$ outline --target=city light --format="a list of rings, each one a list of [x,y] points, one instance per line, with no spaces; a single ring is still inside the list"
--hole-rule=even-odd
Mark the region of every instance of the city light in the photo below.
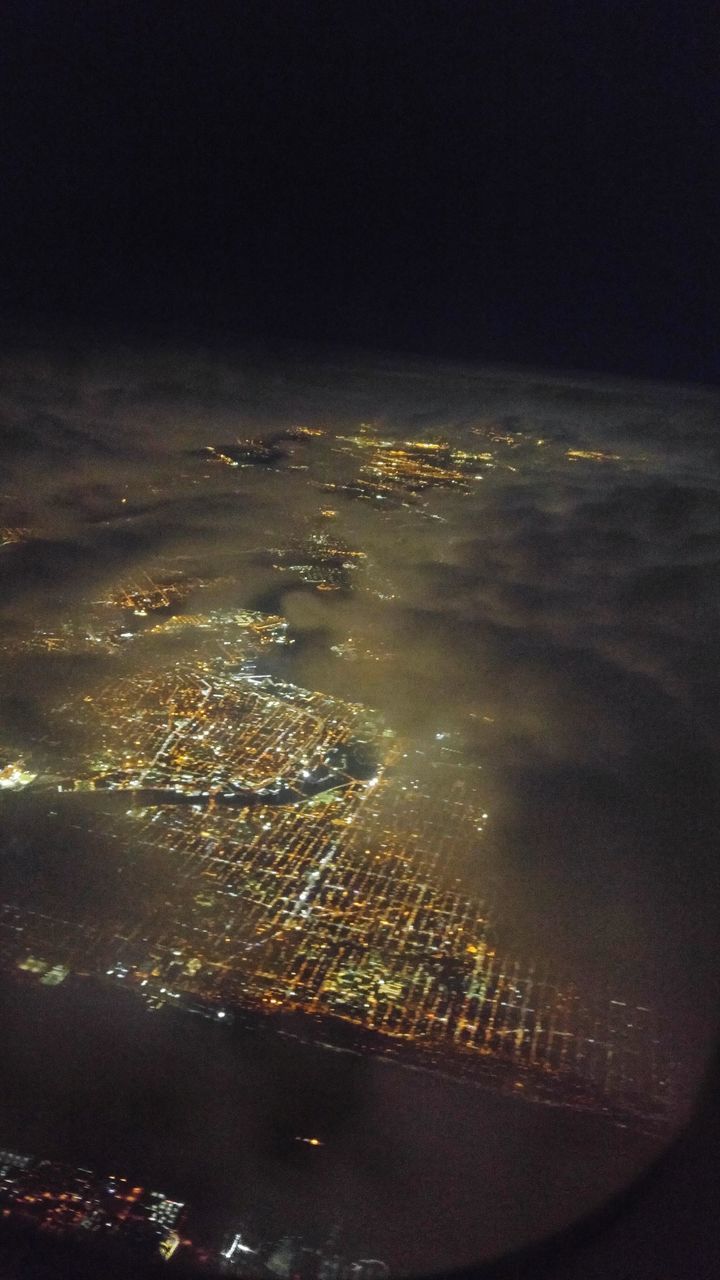
[[[7,641],[6,653],[93,655],[92,681],[79,663],[77,680],[47,709],[47,738],[58,744],[55,764],[44,744],[42,766],[8,752],[0,770],[0,790],[53,788],[59,805],[82,799],[75,830],[113,852],[109,864],[133,891],[119,896],[111,922],[98,921],[80,900],[71,920],[40,882],[39,900],[6,904],[3,937],[12,966],[49,987],[72,974],[97,974],[141,998],[146,1005],[233,1024],[239,1011],[269,1019],[302,1017],[325,1044],[342,1032],[354,1052],[402,1055],[409,1064],[475,1078],[503,1091],[519,1079],[527,1097],[606,1113],[662,1114],[668,1097],[668,1073],[652,1010],[640,1005],[621,1018],[602,992],[582,990],[558,972],[551,953],[523,957],[503,948],[490,905],[492,860],[484,839],[490,799],[480,764],[462,758],[463,730],[440,708],[448,729],[401,733],[382,709],[293,682],[282,662],[295,638],[288,617],[217,603],[236,579],[177,570],[110,584],[82,615]],[[473,479],[522,456],[523,435],[482,427],[483,452],[454,447],[444,439],[381,438],[366,424],[356,434],[333,438],[345,478],[309,480],[309,491],[383,500],[389,509],[366,518],[381,523],[403,507],[402,521],[448,518],[428,509],[429,499],[468,500]],[[335,590],[343,609],[352,595],[392,614],[397,598],[391,573],[341,534],[340,508],[323,501],[291,526],[279,545],[259,549],[267,570],[300,584],[304,593]],[[403,667],[402,643],[374,637],[359,603],[329,647],[329,663],[342,659],[349,693],[365,688],[370,664],[389,663],[390,681]],[[252,438],[203,450],[204,459],[235,468],[277,460],[277,445]],[[611,460],[615,455],[561,446],[557,460]],[[493,724],[496,719],[471,706],[467,717]],[[321,1147],[320,1138],[298,1137],[297,1141]],[[468,887],[467,865],[479,869]]]

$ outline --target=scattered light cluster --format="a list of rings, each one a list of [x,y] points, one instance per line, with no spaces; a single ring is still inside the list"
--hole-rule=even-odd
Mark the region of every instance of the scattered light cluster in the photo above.
[[[440,487],[466,491],[473,479],[481,478],[482,470],[488,466],[488,456],[451,447],[446,441],[399,441],[379,438],[371,427],[364,426],[356,436],[339,438],[342,445],[353,451],[358,449],[368,452],[355,480],[344,483],[329,482],[323,485],[324,491],[343,493],[349,496],[406,505],[413,503],[424,490]]]
[[[567,449],[566,456],[570,461],[588,460],[589,461],[602,462],[615,461],[619,460],[619,455],[607,452],[596,450],[576,449]]]
[[[175,607],[185,600],[193,593],[211,585],[210,581],[195,577],[180,577],[164,581],[156,582],[148,575],[144,575],[145,581],[140,583],[124,585],[121,589],[113,591],[96,602],[106,608],[127,611],[141,617],[159,610],[165,611]],[[212,585],[219,585],[223,580],[213,578]]]
[[[46,1234],[62,1238],[80,1233],[86,1237],[122,1238],[126,1243],[147,1254],[158,1253],[167,1260],[182,1242],[176,1229],[182,1222],[184,1204],[167,1198],[164,1194],[131,1185],[126,1178],[113,1175],[99,1177],[89,1170],[70,1167],[10,1151],[0,1151],[0,1215],[36,1228]]]
[[[167,1262],[176,1255],[189,1264],[243,1277],[284,1276],[301,1272],[309,1280],[383,1280],[389,1274],[386,1262],[376,1259],[352,1261],[339,1251],[341,1228],[337,1223],[324,1241],[309,1244],[299,1237],[263,1235],[256,1229],[214,1226],[209,1232],[191,1206],[144,1187],[116,1174],[99,1175],[88,1169],[72,1167],[8,1150],[0,1150],[0,1218],[58,1239],[78,1239],[121,1243],[139,1261],[159,1257]],[[318,1137],[297,1137],[297,1141],[318,1149],[324,1145]]]
[[[272,551],[274,570],[293,574],[319,591],[347,589],[352,585],[352,576],[366,559],[365,552],[351,548],[333,531],[325,527],[330,517],[323,511],[318,526],[312,529],[306,538],[297,538]]]

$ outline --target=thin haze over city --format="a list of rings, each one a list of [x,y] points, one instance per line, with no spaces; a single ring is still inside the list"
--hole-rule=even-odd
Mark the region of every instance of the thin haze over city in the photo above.
[[[669,1277],[703,1267],[711,1219],[669,1160],[695,1159],[696,1111],[718,1034],[717,649],[720,486],[712,186],[711,24],[672,5],[532,8],[459,3],[138,5],[80,12],[42,2],[6,7],[6,205],[0,369],[0,999],[5,1049],[0,1067],[0,1265],[150,1274],[157,1268],[267,1280],[379,1280],[508,1262],[514,1276],[620,1275],[629,1246],[593,1228],[610,1261],[556,1263],[555,1245],[611,1210],[655,1244],[642,1254],[646,1280],[661,1253]],[[659,1169],[690,1232],[650,1199],[650,1228],[632,1201]]]

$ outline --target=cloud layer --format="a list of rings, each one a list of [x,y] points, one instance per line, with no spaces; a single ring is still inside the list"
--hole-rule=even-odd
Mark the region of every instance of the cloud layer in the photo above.
[[[502,927],[527,955],[550,949],[562,963],[652,988],[692,1036],[703,1038],[717,993],[716,772],[719,746],[717,652],[720,549],[720,463],[716,436],[717,396],[709,391],[417,365],[294,357],[281,365],[226,353],[110,351],[83,358],[40,354],[5,360],[0,436],[4,462],[0,524],[28,529],[25,539],[0,549],[0,623],[8,637],[70,616],[78,619],[99,591],[165,564],[229,576],[223,601],[285,612],[296,640],[288,673],[299,682],[377,706],[411,741],[449,732],[468,761],[481,766],[491,817],[489,833]],[[444,439],[491,456],[468,495],[431,489],[418,506],[386,511],[342,496],[332,499],[339,534],[368,557],[351,593],[317,593],[273,570],[271,549],[302,533],[328,499],[319,486],[331,478],[352,478],[364,460],[342,438],[373,422],[381,437]],[[233,469],[194,455],[206,444],[271,435],[302,423],[323,429],[322,439],[285,442],[278,466]],[[36,663],[30,697],[39,715],[63,669]],[[6,711],[5,736],[17,736],[17,709]],[[613,454],[611,460],[568,457],[568,450]]]

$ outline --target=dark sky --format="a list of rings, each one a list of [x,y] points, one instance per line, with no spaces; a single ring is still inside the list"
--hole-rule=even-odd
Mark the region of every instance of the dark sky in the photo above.
[[[366,0],[362,4],[275,2],[180,4],[131,1],[95,5],[6,0],[0,17],[3,223],[2,270],[5,321],[78,322],[126,331],[239,337],[271,344],[291,340],[345,343],[372,349],[701,380],[717,378],[717,189],[720,108],[711,7],[668,0],[603,4]]]

